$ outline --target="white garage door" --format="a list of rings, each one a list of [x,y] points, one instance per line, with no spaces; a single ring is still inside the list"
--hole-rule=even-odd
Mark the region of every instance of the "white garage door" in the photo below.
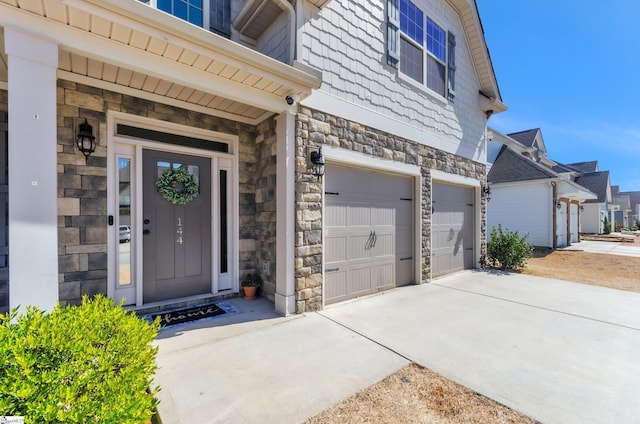
[[[474,192],[472,188],[433,182],[432,192],[432,276],[434,277],[474,267]]]
[[[579,229],[578,220],[579,222],[578,213],[578,204],[570,204],[570,232],[571,230],[570,239],[571,243],[579,243]]]
[[[567,247],[567,202],[559,202],[561,206],[560,210],[556,208],[556,227],[557,243],[557,247]]]
[[[414,282],[413,261],[413,178],[334,165],[327,165],[325,173],[325,240],[324,250],[325,272],[325,303],[332,303]]]

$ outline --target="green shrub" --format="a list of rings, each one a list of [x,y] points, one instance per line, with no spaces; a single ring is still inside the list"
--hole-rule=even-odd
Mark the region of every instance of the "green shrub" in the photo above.
[[[604,234],[610,234],[611,232],[611,224],[606,216],[605,216],[603,220],[602,219],[603,226],[603,230]]]
[[[512,232],[507,229],[503,231],[501,224],[496,227],[492,227],[491,235],[491,239],[487,244],[487,255],[481,257],[481,266],[484,268],[490,268],[510,270],[517,270],[525,267],[528,259],[532,257],[533,247],[526,241],[528,234],[520,237],[517,231]]]
[[[121,306],[114,306],[113,301],[101,296],[90,299],[85,296],[81,306],[57,307],[49,315],[34,307],[27,307],[24,314],[17,316],[15,309],[11,314],[0,315],[0,415],[24,416],[27,423],[144,423],[150,419],[157,403],[154,396],[158,389],[150,389],[151,379],[156,368],[155,361],[157,348],[150,345],[157,335],[158,323],[151,324],[138,318],[134,313],[123,310]]]

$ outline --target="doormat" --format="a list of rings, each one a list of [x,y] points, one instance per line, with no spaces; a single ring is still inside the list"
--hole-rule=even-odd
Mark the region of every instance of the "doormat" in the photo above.
[[[219,317],[226,315],[241,313],[241,311],[229,302],[223,301],[209,304],[200,305],[169,311],[160,312],[147,315],[147,319],[153,322],[158,316],[161,328],[181,324],[203,320],[209,318]]]

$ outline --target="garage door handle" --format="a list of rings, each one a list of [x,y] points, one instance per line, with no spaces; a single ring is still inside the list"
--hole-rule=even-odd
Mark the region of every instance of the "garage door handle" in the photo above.
[[[339,271],[339,268],[333,268],[331,269],[325,269],[325,273],[328,272],[334,272]]]
[[[412,260],[412,256],[408,257],[400,258],[400,261],[411,260]]]

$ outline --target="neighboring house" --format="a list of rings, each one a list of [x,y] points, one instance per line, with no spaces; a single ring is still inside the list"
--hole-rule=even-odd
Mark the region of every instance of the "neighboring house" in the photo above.
[[[501,99],[474,0],[364,1],[209,0],[203,2],[108,0],[98,2],[43,0],[39,2],[0,2],[0,107],[8,119],[3,166],[8,167],[8,224],[7,242],[0,252],[9,261],[0,290],[3,308],[31,304],[46,308],[80,302],[82,295],[104,294],[141,310],[187,304],[239,293],[239,279],[247,273],[259,272],[264,282],[262,293],[283,314],[319,310],[326,304],[406,284],[427,282],[435,276],[477,266],[485,247],[485,139],[487,118],[506,109]],[[76,145],[79,135],[88,135],[85,119],[95,136],[96,150],[85,158]],[[119,243],[119,224],[131,225],[131,243]],[[178,184],[168,171],[176,170],[185,180]]]
[[[555,163],[546,158],[546,151],[540,129],[507,135],[502,134],[492,129],[492,139],[489,143],[487,162],[490,168],[487,178],[491,192],[487,210],[489,228],[500,225],[505,229],[516,231],[521,235],[528,234],[528,242],[536,247],[557,248],[579,242],[579,226],[582,201],[596,197],[593,193],[550,169]]]
[[[611,211],[613,207],[612,202],[611,188],[609,171],[595,171],[577,174],[574,181],[597,195],[597,198],[591,199],[585,201],[581,219],[581,233],[602,234],[604,231],[604,220],[605,216],[610,221],[612,220]],[[570,163],[569,167],[574,166]]]
[[[630,211],[628,217],[628,226],[637,226],[640,222],[640,191],[627,191],[625,192],[619,192],[620,195],[628,195],[630,200]]]
[[[614,219],[617,224],[622,228],[626,228],[632,225],[635,225],[635,221],[630,220],[630,214],[632,213],[631,198],[631,194],[624,194],[619,192],[619,186],[611,186],[612,194],[612,203],[615,209],[614,214]],[[611,228],[615,228],[615,224],[614,226]]]

